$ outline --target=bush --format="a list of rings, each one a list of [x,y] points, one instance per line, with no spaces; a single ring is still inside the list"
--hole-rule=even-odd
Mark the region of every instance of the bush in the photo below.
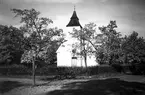
[[[0,74],[3,75],[29,75],[31,71],[31,70],[26,67],[22,65],[18,65],[14,64],[15,65],[7,66],[0,67]]]
[[[58,74],[57,78],[61,79],[68,78],[76,78],[76,76],[87,75],[94,75],[98,73],[98,67],[96,66],[92,67],[87,67],[89,68],[80,67],[58,67],[57,70],[57,74]]]
[[[111,66],[118,72],[120,72],[118,73],[124,72],[123,67],[119,64],[113,64]]]
[[[32,67],[27,66],[22,64],[21,65],[13,64],[14,65],[2,66],[0,68],[0,75],[32,75]],[[46,75],[55,75],[56,73],[56,67],[47,66],[40,68],[36,68],[35,72],[37,73],[35,74],[41,76]]]
[[[89,75],[87,76],[94,75],[95,75],[107,73],[116,73],[116,72],[111,66],[107,65],[99,65],[101,66],[88,67],[87,69],[83,67],[84,68],[80,67],[61,67],[51,66],[47,66],[40,68],[36,68],[36,76],[45,76],[49,75],[47,76],[51,75],[56,76],[57,79],[73,78],[76,78],[76,76],[84,76]],[[13,65],[11,66],[6,66],[0,67],[0,75],[32,75],[32,68],[26,67],[28,66],[20,65]]]
[[[128,72],[134,75],[145,75],[145,64],[138,64],[132,63],[134,64],[129,64],[131,65],[127,64],[123,65],[117,64],[113,64],[111,65],[116,71],[121,73],[121,72],[125,73]]]
[[[137,75],[145,75],[145,64],[133,64],[129,66],[129,68],[132,73],[132,74]]]
[[[109,76],[111,73],[117,73],[116,70],[113,70],[115,69],[108,65],[99,65],[101,66],[88,67],[87,69],[83,67],[84,68],[80,67],[58,67],[57,70],[57,74],[56,78],[59,79],[72,78],[76,78],[76,76],[83,76],[86,75],[84,76],[89,75],[87,76],[102,74],[106,74],[106,72]]]
[[[36,71],[36,75],[41,75],[39,76],[47,75],[45,76],[50,75],[56,75],[57,74],[56,71],[56,67],[48,66],[44,66],[46,67],[38,68],[34,71]]]
[[[112,66],[108,65],[100,65],[98,68],[98,72],[99,74],[110,73],[116,73],[116,69],[115,71],[114,68]]]
[[[138,69],[141,74],[145,75],[145,64],[140,64]]]

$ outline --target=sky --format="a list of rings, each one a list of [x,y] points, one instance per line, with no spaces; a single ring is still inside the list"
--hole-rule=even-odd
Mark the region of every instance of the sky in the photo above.
[[[66,34],[69,30],[70,31],[66,26],[67,25],[74,10],[74,6],[75,4],[76,8],[77,15],[82,26],[91,22],[93,22],[98,26],[96,27],[105,26],[109,23],[110,20],[116,20],[118,26],[117,31],[122,33],[120,34],[124,35],[128,35],[132,33],[134,31],[138,32],[140,36],[145,38],[145,0],[0,0],[0,24],[5,25],[12,25],[18,27],[21,25],[20,22],[20,18],[14,18],[14,13],[9,10],[14,8],[21,9],[29,9],[33,8],[41,12],[40,16],[45,17],[47,17],[53,20],[53,25],[59,28],[62,28]],[[98,28],[96,32],[99,32]]]

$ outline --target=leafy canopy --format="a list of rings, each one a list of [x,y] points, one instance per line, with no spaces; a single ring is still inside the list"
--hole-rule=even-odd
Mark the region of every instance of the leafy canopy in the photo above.
[[[54,28],[48,28],[48,25],[54,22],[51,19],[43,17],[39,17],[40,13],[34,9],[29,9],[31,10],[25,9],[24,10],[18,9],[12,9],[12,10],[16,15],[14,16],[19,17],[17,16],[21,17],[21,23],[23,23],[23,26],[21,28],[21,32],[22,30],[25,36],[26,36],[25,41],[25,51],[22,57],[22,62],[31,62],[37,59],[38,58],[45,58],[45,54],[46,54],[49,47],[51,46],[50,43],[53,40],[58,40],[63,41],[63,31],[62,29]]]

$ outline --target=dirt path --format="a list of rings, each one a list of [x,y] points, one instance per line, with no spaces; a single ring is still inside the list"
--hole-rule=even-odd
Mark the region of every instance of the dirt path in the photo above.
[[[30,84],[33,82],[32,81],[31,79],[27,79],[11,78],[0,78],[0,81],[16,81],[24,84],[28,84],[30,85],[24,85],[13,89],[5,93],[1,94],[0,95],[45,95],[45,93],[47,93],[51,91],[58,90],[60,90],[65,84],[69,84],[75,82],[82,82],[91,80],[93,79],[76,79],[64,80],[50,81],[52,82],[48,81],[37,80],[37,84],[43,84],[45,85],[41,85],[34,87],[33,88]],[[122,80],[132,82],[140,82],[145,83],[145,77],[143,76],[139,76],[127,75],[123,75],[121,76],[117,76],[112,78],[120,78]],[[95,79],[94,77],[93,80],[98,80],[98,78]]]

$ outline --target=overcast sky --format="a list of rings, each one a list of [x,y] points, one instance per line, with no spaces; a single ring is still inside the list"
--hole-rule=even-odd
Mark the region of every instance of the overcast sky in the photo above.
[[[33,8],[41,12],[41,16],[50,18],[51,19],[54,21],[54,26],[64,29],[65,32],[67,32],[66,26],[68,23],[72,15],[74,8],[74,4],[76,7],[76,11],[82,25],[83,26],[88,23],[90,22],[94,22],[97,26],[98,27],[104,25],[104,26],[108,24],[110,20],[116,20],[117,22],[118,28],[117,30],[122,33],[120,34],[126,35],[130,34],[133,31],[135,31],[139,33],[139,35],[145,37],[145,0],[0,0],[0,24],[7,25],[11,25],[18,26],[20,25],[19,21],[21,20],[17,18],[14,18],[14,14],[10,11],[10,9],[15,8],[25,9],[29,9]]]

